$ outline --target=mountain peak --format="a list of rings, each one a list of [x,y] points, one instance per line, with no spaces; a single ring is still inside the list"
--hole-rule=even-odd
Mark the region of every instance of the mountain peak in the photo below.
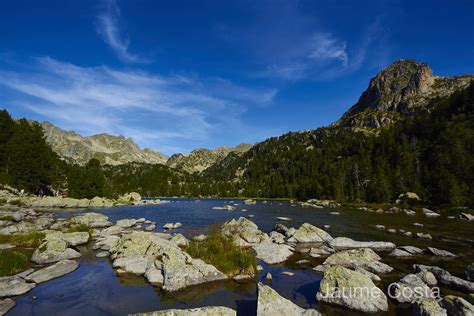
[[[474,76],[448,77],[441,77],[433,75],[432,69],[425,63],[419,63],[414,60],[402,60],[395,61],[395,62],[381,71],[374,77],[370,81],[369,86],[366,91],[362,94],[357,103],[348,110],[337,124],[354,127],[371,128],[377,128],[387,125],[396,120],[399,115],[409,113],[428,104],[430,100],[436,97],[448,95],[458,90],[466,87]]]

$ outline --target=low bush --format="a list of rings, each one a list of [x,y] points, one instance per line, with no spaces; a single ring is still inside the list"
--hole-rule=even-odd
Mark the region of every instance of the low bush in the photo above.
[[[5,250],[0,250],[0,276],[8,276],[16,274],[21,272],[29,268],[32,264],[30,260],[34,250],[32,249],[7,249]]]
[[[209,232],[207,239],[202,242],[193,241],[185,250],[194,258],[198,258],[208,263],[213,265],[222,272],[230,276],[234,276],[240,274],[245,274],[254,275],[256,271],[256,259],[254,253],[249,249],[240,248],[234,244],[232,238],[223,235],[218,228],[212,228]]]

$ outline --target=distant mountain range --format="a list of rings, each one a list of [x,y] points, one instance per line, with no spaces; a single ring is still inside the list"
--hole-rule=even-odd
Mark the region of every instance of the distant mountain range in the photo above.
[[[381,71],[370,81],[369,86],[362,94],[357,103],[350,108],[333,126],[338,127],[348,127],[355,130],[369,132],[376,131],[392,125],[403,117],[414,115],[420,110],[426,108],[433,100],[451,95],[455,92],[466,88],[474,78],[473,75],[447,77],[435,76],[428,65],[411,60],[399,60]],[[147,148],[141,149],[132,139],[121,136],[114,136],[107,134],[101,134],[85,137],[73,132],[63,130],[47,122],[41,122],[46,140],[57,154],[63,159],[71,163],[83,165],[93,158],[98,159],[102,164],[115,165],[121,165],[131,162],[151,164],[160,164],[191,173],[201,173],[208,169],[223,169],[231,162],[250,150],[253,146],[249,144],[241,144],[236,147],[219,147],[215,149],[197,149],[188,154],[175,154],[168,158],[161,153]],[[242,166],[238,174],[246,167]]]

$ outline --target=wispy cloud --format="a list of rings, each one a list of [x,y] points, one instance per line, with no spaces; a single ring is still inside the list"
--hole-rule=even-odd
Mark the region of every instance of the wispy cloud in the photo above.
[[[128,63],[149,63],[150,60],[132,53],[129,50],[130,40],[127,38],[122,36],[120,30],[120,10],[115,1],[116,0],[106,0],[103,2],[104,8],[97,18],[97,30],[105,42],[108,44],[118,57],[121,60]]]
[[[347,45],[345,41],[341,41],[334,38],[331,34],[325,33],[320,33],[313,36],[312,43],[313,45],[312,50],[309,55],[309,58],[319,61],[334,60],[339,60],[345,68],[348,63],[348,54],[346,50]]]
[[[23,69],[14,71],[0,70],[0,76],[10,79],[1,81],[0,86],[8,87],[4,100],[8,104],[20,107],[34,113],[36,117],[49,120],[63,128],[75,130],[87,134],[106,132],[113,134],[121,134],[133,138],[141,145],[155,148],[159,150],[177,148],[187,151],[193,148],[193,143],[202,143],[208,141],[216,134],[222,135],[227,133],[232,137],[252,130],[243,121],[241,117],[248,107],[271,104],[276,93],[275,89],[257,88],[248,88],[220,78],[200,78],[196,76],[170,75],[164,76],[152,74],[143,71],[119,70],[103,66],[97,67],[82,67],[45,57],[36,59],[32,64],[23,65]]]

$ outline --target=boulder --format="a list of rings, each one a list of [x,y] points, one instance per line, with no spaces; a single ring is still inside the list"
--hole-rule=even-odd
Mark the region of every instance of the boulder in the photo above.
[[[462,213],[459,215],[460,219],[471,221],[474,221],[474,215],[467,213]]]
[[[448,315],[459,316],[465,316],[469,315],[470,316],[474,315],[474,306],[463,298],[451,295],[446,295],[441,302],[441,306],[447,310]]]
[[[36,226],[33,223],[29,222],[22,221],[22,222],[17,223],[4,227],[0,229],[0,235],[9,235],[21,233],[25,233],[36,230]]]
[[[64,233],[64,239],[68,242],[70,246],[76,246],[80,245],[85,244],[89,241],[90,236],[88,232],[73,232],[71,233]]]
[[[320,284],[320,288],[316,296],[319,301],[325,302],[368,313],[372,312],[388,311],[388,305],[387,298],[383,292],[374,284],[370,277],[362,273],[351,270],[341,266],[335,266],[327,267],[324,272],[323,277]]]
[[[430,217],[436,217],[440,216],[440,214],[433,211],[429,209],[425,208],[423,208],[422,211],[425,216]]]
[[[123,195],[118,198],[119,201],[132,202],[140,202],[142,199],[141,195],[139,193],[135,192],[131,192]]]
[[[112,223],[108,221],[108,217],[102,214],[98,213],[89,212],[89,213],[82,214],[74,217],[69,220],[73,224],[84,224],[90,226],[94,228],[102,228],[112,226]]]
[[[311,315],[313,316],[320,315],[320,313],[313,309],[308,309],[306,310],[298,306],[289,300],[280,296],[277,292],[270,287],[262,284],[263,283],[258,283],[258,293],[257,312],[257,316],[272,316],[277,315],[298,316],[302,315],[307,316]]]
[[[328,233],[323,230],[316,227],[308,223],[304,223],[294,232],[288,240],[288,242],[304,243],[323,242],[327,242],[333,239]]]
[[[431,287],[433,287],[437,285],[437,280],[433,273],[432,273],[428,271],[421,271],[415,274],[426,284]]]
[[[377,274],[382,273],[386,273],[391,272],[393,268],[381,262],[378,262],[382,259],[371,249],[367,248],[362,248],[358,249],[355,249],[338,252],[333,254],[326,259],[323,264],[326,266],[330,266],[339,265],[350,269],[361,268],[366,270]]]
[[[278,232],[274,231],[271,231],[269,237],[270,235],[270,240],[274,243],[281,244],[285,243],[285,236],[282,234]]]
[[[256,252],[256,258],[260,259],[269,264],[274,264],[286,261],[293,253],[293,248],[285,244],[279,244],[273,243],[269,241],[265,241],[258,244],[253,245],[253,248]]]
[[[244,200],[244,204],[249,205],[255,205],[256,203],[256,201],[251,199],[246,199],[248,200]]]
[[[458,290],[465,292],[470,293],[474,292],[474,282],[468,281],[452,275],[447,271],[435,266],[429,266],[418,264],[416,264],[413,266],[416,272],[424,271],[428,271],[434,274],[439,284]]]
[[[396,246],[395,244],[390,242],[376,241],[363,242],[361,241],[355,241],[349,238],[343,237],[339,237],[329,241],[328,243],[331,248],[338,250],[352,249],[359,248],[370,248],[375,250],[390,251],[394,250]]]
[[[425,284],[421,278],[414,274],[410,274],[405,276],[397,282],[390,285],[388,290],[392,292],[392,296],[398,303],[413,303],[416,301],[433,298],[433,294],[430,288]]]
[[[146,232],[147,231],[154,231],[156,229],[156,225],[154,224],[152,224],[145,227]]]
[[[61,276],[65,275],[74,271],[79,267],[79,263],[73,260],[62,260],[52,265],[42,269],[36,271],[28,275],[25,279],[32,282],[38,283],[42,283]]]
[[[145,277],[148,281],[150,283],[154,285],[163,284],[164,280],[163,275],[161,268],[162,267],[161,262],[156,261],[149,263],[149,265],[147,268],[145,273]]]
[[[162,258],[164,281],[163,289],[169,291],[175,291],[188,286],[210,282],[214,281],[227,279],[227,276],[218,270],[213,266],[199,259],[194,259],[185,252],[182,251],[178,248],[168,248],[163,250]]]
[[[233,238],[235,244],[239,246],[251,246],[252,244],[256,244],[269,239],[268,235],[259,230],[257,225],[243,216],[238,219],[233,219],[223,224],[221,228],[222,233],[225,235]]]
[[[308,254],[309,254],[309,256],[316,258],[316,257],[320,257],[321,255],[326,256],[324,255],[329,255],[337,251],[331,248],[324,245],[323,246],[316,248],[311,248]]]
[[[173,309],[163,310],[146,313],[129,314],[132,316],[236,316],[236,312],[234,310],[227,307],[219,306],[214,306],[212,307],[205,307],[186,309]]]
[[[81,254],[75,250],[68,247],[72,244],[66,239],[66,234],[59,232],[54,232],[46,235],[38,249],[36,249],[32,256],[31,260],[36,263],[40,264],[51,263],[67,259],[79,258]]]
[[[16,305],[15,301],[9,298],[4,299],[0,300],[0,315],[4,315]]]
[[[436,300],[432,299],[427,299],[429,300],[424,300],[415,302],[412,306],[412,315],[417,316],[447,316],[446,310],[440,307],[440,306]]]
[[[424,251],[422,249],[412,246],[399,246],[398,249],[405,251],[414,255],[416,254],[420,254]]]
[[[180,234],[175,234],[171,239],[172,242],[176,243],[177,246],[181,247],[185,247],[189,245],[189,241],[184,235]]]
[[[430,253],[435,256],[444,257],[457,257],[456,255],[448,251],[432,247],[428,247],[427,249],[429,253]]]
[[[0,298],[5,297],[15,296],[24,294],[28,292],[37,285],[33,283],[28,283],[23,279],[17,276],[8,276],[6,277],[0,277]]]
[[[121,219],[116,222],[116,226],[123,228],[129,228],[137,224],[137,219]]]

